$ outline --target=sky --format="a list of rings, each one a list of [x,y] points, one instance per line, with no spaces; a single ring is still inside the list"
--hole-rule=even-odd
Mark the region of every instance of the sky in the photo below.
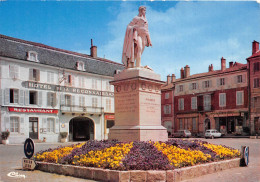
[[[126,28],[129,23],[138,13],[138,6],[145,5],[147,9],[146,17],[148,21],[152,47],[146,47],[141,58],[141,66],[149,65],[155,72],[161,75],[161,79],[165,81],[168,74],[175,74],[178,79],[180,76],[180,69],[188,64],[192,74],[207,72],[209,64],[213,64],[214,70],[220,69],[220,61],[223,56],[227,61],[227,66],[229,61],[246,63],[246,58],[250,57],[252,53],[252,41],[260,41],[260,3],[255,1],[21,1],[0,1],[0,34],[30,41],[36,42],[63,49],[82,53],[86,54],[90,54],[90,40],[93,39],[93,43],[98,47],[98,57],[109,59],[113,61],[121,63],[123,44]]]

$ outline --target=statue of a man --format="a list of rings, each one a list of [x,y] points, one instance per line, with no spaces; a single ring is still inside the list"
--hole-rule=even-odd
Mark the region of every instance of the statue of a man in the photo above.
[[[139,10],[139,14],[135,17],[133,19],[128,25],[126,31],[124,42],[122,58],[122,61],[126,68],[141,67],[141,56],[144,50],[145,46],[150,47],[148,46],[152,46],[148,29],[148,24],[147,20],[145,16],[146,12],[146,7],[140,5]],[[135,64],[135,59],[136,61],[136,67]]]

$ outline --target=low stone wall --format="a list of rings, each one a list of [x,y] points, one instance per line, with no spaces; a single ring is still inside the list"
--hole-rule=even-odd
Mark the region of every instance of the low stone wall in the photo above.
[[[189,179],[216,172],[232,168],[239,167],[240,163],[240,158],[235,159],[227,160],[223,161],[204,164],[188,167],[173,170],[161,171],[150,170],[150,171],[135,170],[127,171],[120,171],[104,169],[87,167],[83,167],[70,165],[63,165],[44,162],[37,162],[36,161],[37,165],[36,169],[47,172],[54,173],[76,177],[81,178],[90,179],[100,181],[126,182],[135,181],[135,182],[140,181],[145,181],[150,182],[159,181],[176,182]]]

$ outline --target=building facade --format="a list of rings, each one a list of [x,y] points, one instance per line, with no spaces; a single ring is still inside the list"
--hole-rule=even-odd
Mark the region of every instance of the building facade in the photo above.
[[[97,47],[91,44],[91,54],[87,55],[60,49],[37,43],[0,35],[0,103],[1,107],[0,118],[0,123],[1,131],[10,131],[9,143],[21,143],[28,137],[38,140],[45,138],[47,142],[58,142],[60,139],[60,132],[69,132],[69,141],[95,139],[99,140],[106,139],[110,128],[114,125],[114,97],[113,87],[108,83],[113,80],[113,76],[117,71],[124,69],[123,65],[109,60],[97,57]]]
[[[229,67],[226,67],[226,60],[221,57],[221,70],[214,70],[211,64],[208,71],[209,72],[192,75],[190,75],[190,67],[187,65],[183,68],[180,71],[181,78],[176,80],[174,75],[167,77],[167,84],[162,87],[162,111],[166,106],[168,104],[163,97],[167,93],[172,94],[174,98],[170,101],[173,103],[173,111],[174,118],[172,124],[172,130],[175,131],[183,129],[189,129],[193,135],[203,135],[206,129],[216,129],[226,135],[245,135],[250,133],[251,129],[249,114],[249,93],[248,80],[249,78],[248,65],[244,64],[229,62]],[[162,115],[162,121],[167,120],[167,115]]]
[[[249,109],[250,126],[252,133],[253,134],[260,134],[260,57],[259,42],[255,41],[254,41],[252,45],[252,55],[248,58],[247,59],[248,67],[249,83],[249,104],[250,102]]]

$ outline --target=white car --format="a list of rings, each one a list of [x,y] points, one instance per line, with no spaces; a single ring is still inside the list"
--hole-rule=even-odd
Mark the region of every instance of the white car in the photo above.
[[[213,139],[214,138],[221,137],[221,133],[219,132],[215,129],[209,129],[211,130],[206,130],[205,134],[205,138],[212,138]]]

